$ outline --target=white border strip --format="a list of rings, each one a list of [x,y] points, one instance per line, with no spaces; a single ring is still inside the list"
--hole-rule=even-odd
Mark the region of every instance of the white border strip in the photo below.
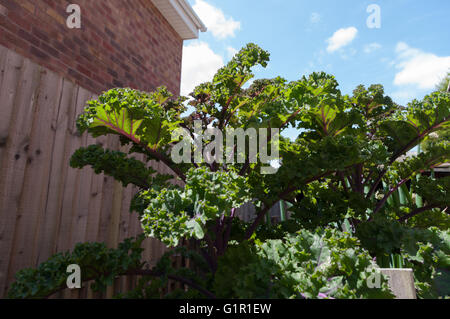
[[[198,38],[199,34],[199,31],[206,32],[206,27],[197,15],[189,4],[184,0],[152,0],[153,3],[172,26],[177,32],[183,40],[194,39]]]

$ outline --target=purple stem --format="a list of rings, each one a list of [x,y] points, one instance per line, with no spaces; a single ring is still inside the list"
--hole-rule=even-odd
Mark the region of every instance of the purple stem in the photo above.
[[[409,177],[400,181],[400,183],[390,189],[390,190],[377,205],[373,213],[374,214],[375,214],[383,207],[390,195],[392,195],[398,188],[409,180],[410,180],[410,177]]]
[[[403,222],[410,218],[411,218],[423,212],[428,211],[432,209],[441,207],[442,206],[435,204],[437,205],[430,205],[419,208],[408,214],[403,216],[397,221],[402,222]],[[443,210],[445,211],[447,208],[447,207]]]
[[[236,212],[236,208],[232,208],[228,222],[228,223],[225,235],[224,240],[223,246],[222,253],[225,251],[228,246],[229,239],[231,234],[232,224]]]

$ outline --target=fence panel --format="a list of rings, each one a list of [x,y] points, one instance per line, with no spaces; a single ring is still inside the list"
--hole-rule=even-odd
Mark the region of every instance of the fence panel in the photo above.
[[[91,144],[98,143],[112,149],[119,149],[119,138],[110,136],[94,139],[85,134],[79,136],[74,122],[89,99],[96,97],[93,93],[13,52],[0,45],[0,298],[5,297],[9,286],[14,280],[14,274],[24,267],[35,267],[55,253],[73,249],[77,242],[94,241],[104,242],[110,247],[114,247],[125,238],[135,236],[141,232],[136,213],[130,214],[128,208],[132,197],[138,190],[134,187],[124,188],[110,177],[94,174],[90,167],[81,170],[68,167],[70,157],[77,148]],[[167,250],[158,240],[148,239],[144,243],[144,256],[153,262]],[[86,290],[78,292],[64,292],[53,297],[100,297]],[[133,280],[123,279],[117,283],[122,287],[128,287]],[[156,168],[165,173],[169,172],[168,168],[159,164]],[[106,296],[119,289],[113,287]]]

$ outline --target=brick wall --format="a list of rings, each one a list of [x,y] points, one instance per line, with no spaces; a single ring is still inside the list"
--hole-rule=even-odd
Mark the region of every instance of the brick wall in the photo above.
[[[146,91],[150,91],[161,85],[165,85],[175,94],[179,93],[181,70],[182,40],[165,19],[149,0],[0,0],[0,44],[14,50],[20,54],[76,82],[85,88],[97,93],[113,87],[130,87]],[[77,3],[81,8],[81,29],[69,29],[66,25],[66,20],[69,15],[65,10],[70,3]]]

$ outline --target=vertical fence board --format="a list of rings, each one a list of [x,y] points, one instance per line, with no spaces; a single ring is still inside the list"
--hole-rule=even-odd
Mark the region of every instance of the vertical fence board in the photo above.
[[[91,189],[91,184],[93,173],[92,167],[86,167],[80,170],[77,170],[79,177],[78,181],[79,185],[78,197],[74,197],[72,218],[70,247],[74,247],[78,242],[84,242],[89,212],[89,205]],[[80,88],[82,98],[77,107],[77,115],[82,113],[87,101],[91,99],[93,95],[88,91]],[[96,143],[94,139],[89,134],[84,134],[81,138],[81,146],[85,147],[85,146]]]
[[[67,171],[64,183],[62,186],[62,201],[61,206],[57,240],[57,251],[65,251],[71,248],[70,245],[70,231],[72,219],[73,205],[74,198],[76,198],[78,193],[77,183],[78,177],[78,171],[74,169],[68,168]],[[66,148],[67,156],[70,156],[77,149],[81,146],[81,137],[79,136],[75,126],[73,123],[83,102],[82,91],[78,86],[74,93],[74,99],[73,108],[70,109],[69,117],[72,121],[69,124],[68,134],[66,140],[67,150]]]
[[[8,50],[6,47],[0,46],[0,87],[2,86],[4,75],[6,74],[5,69],[6,69]]]
[[[97,237],[97,241],[106,243],[108,240],[108,231],[111,217],[112,207],[113,207],[114,189],[115,181],[112,177],[106,176],[104,178],[103,195],[103,199],[101,205],[100,215],[100,219]],[[106,140],[106,148],[113,149],[117,149],[119,146],[119,142],[117,136],[108,136]]]
[[[0,101],[1,105],[0,110],[0,167],[3,167],[3,154],[8,141],[11,118],[13,115],[15,98],[17,94],[17,89],[20,85],[20,76],[22,73],[22,66],[24,59],[19,55],[12,51],[8,51],[6,54],[5,61],[6,64],[2,70],[3,76],[2,84],[0,88]]]
[[[51,163],[50,179],[47,199],[43,222],[38,241],[39,248],[36,263],[38,264],[46,260],[56,252],[56,246],[61,214],[60,215],[63,196],[63,186],[65,182],[68,166],[68,155],[66,152],[66,143],[68,128],[72,124],[68,122],[72,119],[70,113],[74,108],[76,101],[76,95],[78,90],[75,84],[66,80],[63,83],[58,115],[56,121],[52,124],[52,128],[55,132],[54,143],[54,147],[52,152]]]
[[[122,208],[122,204],[123,194],[124,190],[121,183],[115,180],[114,185],[114,193],[113,202],[109,227],[108,226],[109,231],[107,243],[108,247],[117,248],[118,241],[119,237],[119,227]]]
[[[133,190],[134,190],[132,185],[128,185],[123,191],[122,205],[121,212],[119,228],[119,236],[118,241],[121,242],[125,239],[129,237],[131,237],[130,230],[130,219],[131,215],[129,211],[131,202],[131,198],[133,197]]]
[[[24,268],[32,265],[32,261],[37,251],[37,239],[38,231],[41,221],[41,219],[46,203],[49,179],[51,150],[53,149],[53,144],[54,132],[51,128],[51,123],[54,118],[58,108],[60,95],[58,94],[62,82],[62,78],[51,72],[42,70],[41,83],[33,120],[33,125],[31,133],[24,180],[17,217],[13,247],[15,254],[11,259],[11,270]],[[14,276],[14,272],[9,271],[8,275],[10,279]]]
[[[32,124],[35,102],[40,81],[40,67],[27,61],[24,66],[21,84],[17,87],[21,94],[17,94],[17,102],[14,107],[16,111],[15,116],[12,120],[10,135],[4,154],[0,171],[0,214],[1,218],[0,227],[0,297],[6,286],[9,263],[11,254],[14,233],[20,197],[27,159],[28,142]],[[7,107],[7,105],[2,104],[1,107]]]
[[[101,210],[104,192],[104,184],[105,186],[104,178],[104,174],[93,174],[92,176],[90,197],[89,204],[89,212],[88,219],[86,227],[85,241],[90,242],[96,242],[98,234],[100,222],[101,214],[100,215]],[[97,139],[97,144],[104,146],[106,139],[105,137],[101,137]]]

